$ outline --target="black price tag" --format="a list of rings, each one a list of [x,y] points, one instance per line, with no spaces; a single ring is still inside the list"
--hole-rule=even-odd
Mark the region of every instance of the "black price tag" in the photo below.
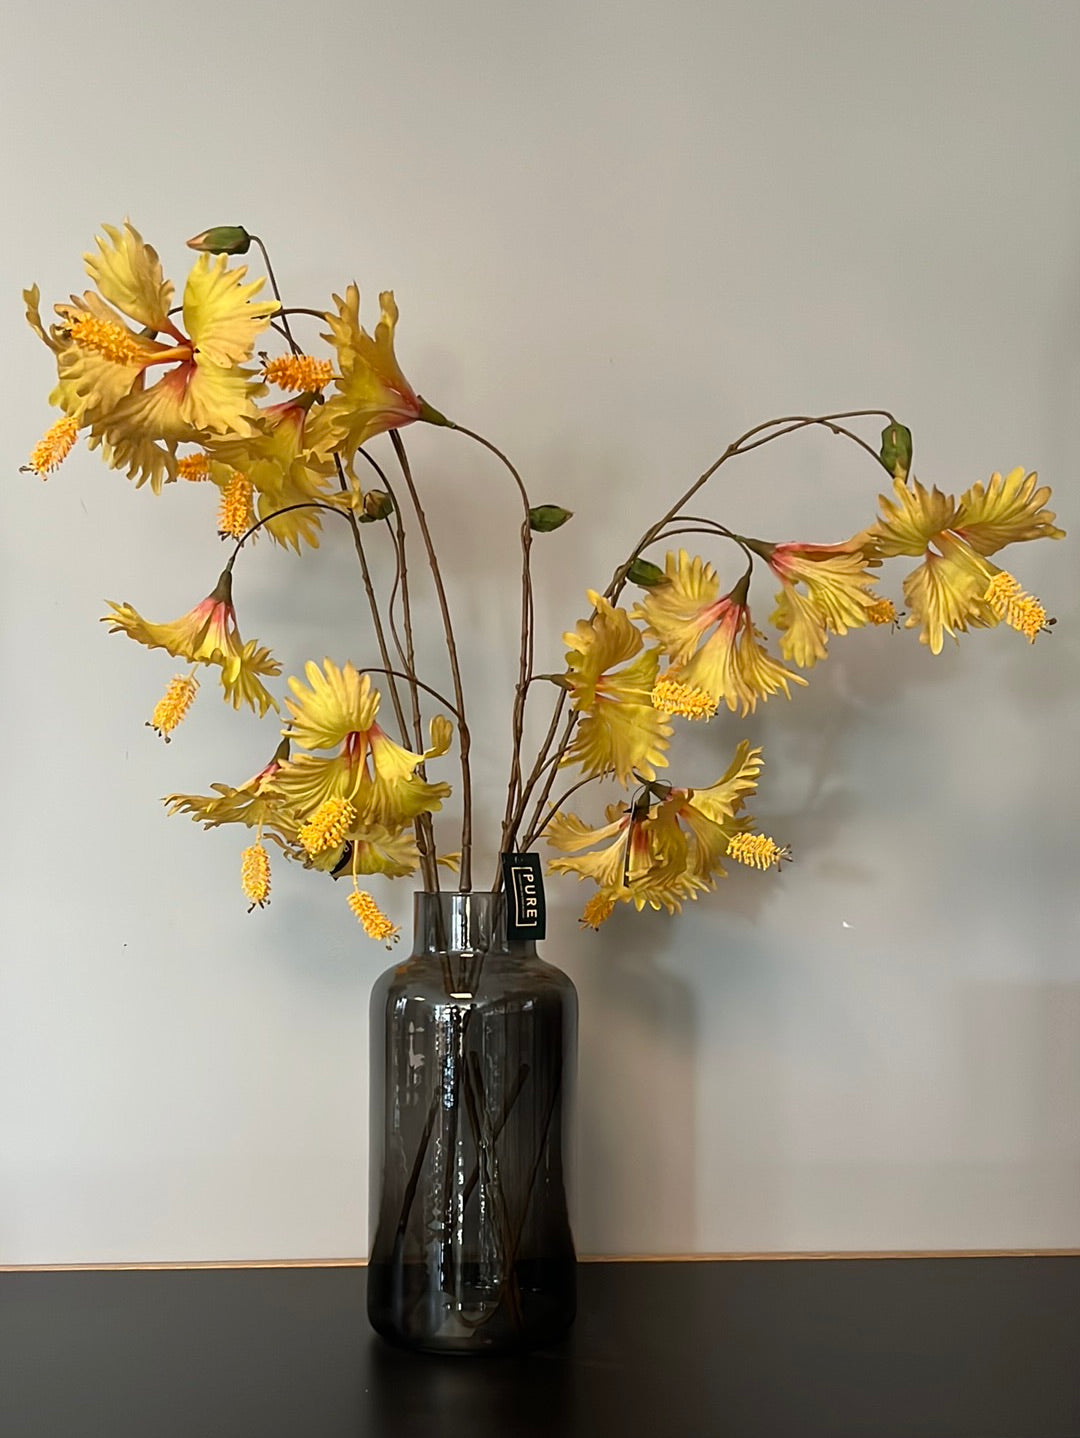
[[[544,939],[546,929],[546,908],[540,855],[536,853],[505,853],[501,856],[507,902],[506,919],[506,935],[508,939]]]

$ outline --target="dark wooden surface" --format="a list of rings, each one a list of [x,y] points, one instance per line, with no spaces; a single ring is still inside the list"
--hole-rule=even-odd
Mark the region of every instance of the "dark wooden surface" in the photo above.
[[[364,1314],[364,1270],[355,1268],[27,1273],[0,1273],[0,1435],[4,1438],[428,1438],[750,1438],[894,1438],[1080,1438],[1080,1257],[1024,1257],[585,1264],[580,1269],[580,1315],[572,1336],[556,1348],[515,1359],[435,1359],[392,1350],[369,1332]]]

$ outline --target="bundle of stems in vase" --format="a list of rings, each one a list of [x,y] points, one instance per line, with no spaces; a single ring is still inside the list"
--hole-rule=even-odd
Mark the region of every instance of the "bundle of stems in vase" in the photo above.
[[[512,753],[499,851],[525,852],[542,838],[556,853],[549,867],[593,882],[581,922],[597,928],[620,902],[672,912],[714,887],[730,861],[766,870],[790,856],[785,845],[757,831],[747,807],[761,778],[762,750],[740,738],[724,773],[706,788],[680,785],[667,757],[676,722],[707,723],[723,708],[742,719],[768,698],[802,687],[835,638],[867,625],[912,629],[935,655],[949,636],[1005,623],[1032,642],[1054,622],[995,556],[1013,542],[1062,537],[1036,475],[1018,467],[953,495],[924,487],[911,473],[911,433],[886,409],[860,409],[771,419],[734,439],[633,544],[564,639],[566,661],[554,670],[536,668],[531,546],[572,518],[561,505],[535,502],[514,464],[490,440],[441,413],[414,391],[394,355],[397,304],[385,291],[372,335],[361,324],[359,290],[351,284],[325,308],[284,305],[262,240],[236,225],[213,228],[187,242],[198,254],[178,305],[155,250],[128,224],[104,229],[84,264],[94,287],[55,306],[55,321],[43,322],[37,286],[24,292],[29,323],[54,356],[58,380],[49,398],[61,415],[33,449],[27,469],[47,478],[81,437],[112,467],[158,496],[175,483],[204,482],[218,492],[217,529],[229,552],[216,583],[208,560],[208,594],[175,622],[150,623],[129,603],[109,603],[109,628],[182,660],[149,722],[168,741],[183,718],[207,669],[217,672],[227,701],[264,715],[280,706],[267,684],[282,672],[267,647],[240,636],[232,578],[245,547],[262,537],[297,550],[316,549],[328,521],[348,527],[372,619],[369,646],[358,659],[310,661],[283,694],[285,725],[244,783],[212,783],[210,795],[172,794],[167,805],[212,827],[237,823],[255,832],[241,859],[242,887],[253,909],[270,895],[269,841],[303,866],[351,880],[349,903],[370,936],[393,943],[398,933],[361,880],[419,874],[426,891],[440,888],[439,866],[457,871],[457,888],[473,888],[473,816],[468,701],[437,546],[401,434],[413,422],[437,426],[485,448],[520,499],[520,651],[510,710]],[[815,425],[866,452],[871,477],[887,487],[863,528],[836,543],[778,542],[740,533],[701,513],[697,497],[723,465]],[[414,552],[420,546],[448,655],[449,686],[430,684],[416,666]],[[432,819],[452,793],[448,782],[428,776],[455,747],[459,766],[460,841],[453,853],[439,853]],[[621,792],[596,825],[565,808],[577,790],[607,779]],[[377,594],[368,550],[375,541],[391,547],[396,575],[389,595]],[[877,588],[882,563],[895,558],[916,561],[903,578],[900,608]],[[534,757],[523,755],[527,707],[547,704],[551,714]],[[722,546],[740,562],[737,580],[725,591],[710,557]],[[267,275],[253,280],[234,258],[255,246]]]

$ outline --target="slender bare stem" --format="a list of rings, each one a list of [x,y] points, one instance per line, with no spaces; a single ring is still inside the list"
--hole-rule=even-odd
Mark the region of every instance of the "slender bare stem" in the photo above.
[[[829,429],[832,433],[850,440],[865,450],[880,464],[880,457],[866,441],[842,424],[843,420],[874,417],[896,424],[895,417],[888,410],[866,409],[832,413],[822,416],[783,416],[753,427],[738,438],[697,478],[667,512],[646,531],[625,562],[616,569],[605,593],[606,598],[615,603],[625,585],[630,568],[642,550],[664,534],[665,529],[676,519],[689,501],[728,460],[788,434],[816,425]],[[545,769],[549,766],[529,827],[530,834],[535,834],[538,820],[553,784],[558,765],[568,749],[577,719],[576,713],[569,715],[553,755],[551,749],[556,731],[567,702],[567,695],[564,690],[557,699],[548,732],[523,792],[520,804],[522,810],[540,781]]]
[[[259,236],[251,235],[251,240],[259,246],[273,293],[280,306],[282,302],[282,298],[265,244]],[[281,307],[278,312],[281,318],[284,335],[288,342],[293,354],[301,354],[301,349],[293,337],[287,316],[291,312]]]
[[[409,744],[408,726],[397,685],[376,596],[358,522],[350,509],[346,513],[349,520],[355,548],[360,565],[377,643],[382,661],[383,668],[389,678],[388,688],[404,746]],[[414,825],[425,887],[430,891],[437,882],[435,856],[430,846],[431,830],[416,819]],[[335,452],[334,458],[342,491],[348,491],[348,481],[339,455]]]
[[[526,700],[533,667],[534,651],[534,605],[531,572],[531,553],[532,537],[529,495],[519,471],[505,454],[484,436],[464,426],[452,423],[448,426],[471,439],[486,449],[500,461],[512,477],[521,499],[523,516],[520,534],[521,556],[521,581],[519,670],[513,705],[511,765],[500,845],[500,853],[510,850],[515,841],[522,777],[521,756]],[[493,889],[501,885],[501,867],[497,858]]]
[[[404,445],[398,432],[391,429],[390,436],[424,541],[443,624],[458,718],[458,737],[462,776],[462,807],[461,858],[459,885],[461,892],[471,891],[472,823],[472,792],[470,759],[471,737],[466,717],[466,708],[458,653],[449,606],[433,540],[413,477]]]
[[[537,840],[553,817],[558,813],[562,806],[571,795],[592,782],[613,776],[614,771],[609,769],[597,774],[593,774],[581,779],[563,792],[558,799],[552,802],[547,814],[537,828],[528,830],[524,842],[526,849]]]

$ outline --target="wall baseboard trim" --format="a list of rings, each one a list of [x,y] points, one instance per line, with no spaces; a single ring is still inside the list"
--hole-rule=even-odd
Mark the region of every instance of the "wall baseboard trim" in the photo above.
[[[579,1254],[580,1263],[652,1263],[895,1260],[1042,1257],[1080,1257],[1080,1248],[1029,1248],[1025,1249],[763,1251],[661,1254]],[[281,1259],[25,1264],[0,1264],[0,1273],[29,1273],[163,1271],[207,1271],[220,1270],[358,1268],[367,1266],[366,1258]]]

